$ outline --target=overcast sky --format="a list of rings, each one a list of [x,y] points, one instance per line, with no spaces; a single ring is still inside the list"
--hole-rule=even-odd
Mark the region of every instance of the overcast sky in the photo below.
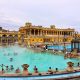
[[[6,24],[4,25],[9,24],[14,26],[5,27],[8,29],[13,30],[19,30],[17,29],[21,26],[25,24],[25,22],[32,22],[33,25],[40,25],[48,27],[53,24],[57,26],[57,28],[66,28],[71,27],[69,28],[74,28],[79,31],[80,30],[79,26],[80,28],[80,0],[0,0],[0,24]],[[17,27],[13,25],[17,25],[18,27]],[[3,28],[5,28],[4,26]]]

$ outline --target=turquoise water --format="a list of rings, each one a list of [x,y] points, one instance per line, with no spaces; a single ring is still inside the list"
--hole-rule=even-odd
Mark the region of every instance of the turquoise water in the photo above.
[[[13,45],[15,46],[0,47],[0,64],[3,64],[7,66],[8,64],[8,66],[13,65],[15,70],[17,68],[19,67],[22,71],[22,66],[20,65],[25,64],[29,64],[29,68],[28,68],[30,72],[33,72],[33,69],[35,65],[36,65],[39,71],[39,72],[43,72],[47,71],[49,67],[52,67],[53,71],[56,67],[57,68],[60,70],[64,70],[67,66],[67,62],[70,61],[74,62],[76,66],[77,64],[80,60],[76,59],[64,59],[64,57],[59,55],[56,55],[48,53],[44,52],[46,53],[35,53],[35,52],[31,50],[26,48],[27,47],[21,47],[17,45]],[[10,58],[13,58],[12,62],[11,60],[10,62]],[[17,55],[13,54],[16,53],[17,53]],[[1,70],[1,66],[0,68]],[[5,67],[4,68],[5,70]]]
[[[48,46],[48,49],[52,49],[63,50],[64,48],[64,46],[62,45],[51,45],[53,46]],[[71,51],[71,44],[69,44],[65,46],[68,51]]]

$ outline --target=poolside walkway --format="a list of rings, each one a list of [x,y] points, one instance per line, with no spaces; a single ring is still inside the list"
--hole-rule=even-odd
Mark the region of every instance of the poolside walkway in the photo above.
[[[55,73],[55,72],[52,74],[49,73],[49,72],[35,73],[34,73],[27,75],[24,76],[22,73],[14,73],[8,74],[10,73],[4,73],[2,74],[1,70],[0,72],[0,77],[4,77],[13,78],[11,77],[18,78],[19,77],[28,79],[29,80],[37,80],[35,79],[40,80],[70,80],[68,79],[73,80],[74,80],[74,78],[78,80],[79,77],[80,79],[80,71],[68,72],[64,71],[60,71]]]

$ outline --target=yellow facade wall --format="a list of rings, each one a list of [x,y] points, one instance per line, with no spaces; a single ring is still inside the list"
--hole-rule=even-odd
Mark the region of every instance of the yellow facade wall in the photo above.
[[[26,44],[32,44],[39,43],[43,43],[43,38],[28,38],[30,39],[26,38],[25,41]]]

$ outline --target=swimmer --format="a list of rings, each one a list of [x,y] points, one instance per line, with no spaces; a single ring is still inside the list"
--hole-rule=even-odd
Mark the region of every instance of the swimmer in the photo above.
[[[6,71],[10,70],[9,69],[9,66],[6,66]]]
[[[14,55],[17,55],[16,51],[15,53],[14,51]]]
[[[13,60],[13,58],[10,58],[10,62],[14,61]]]
[[[14,68],[12,64],[10,67],[11,72],[13,69],[14,71]]]
[[[77,64],[78,67],[80,65],[79,61]]]
[[[4,73],[5,72],[3,66],[2,69],[2,73]]]
[[[11,53],[8,53],[8,57],[10,54]]]
[[[35,65],[34,67],[34,72],[37,73],[38,73],[38,69]]]
[[[20,73],[20,71],[19,67],[18,67],[15,72],[18,73]]]
[[[49,67],[48,72],[51,74],[53,74],[53,71],[51,67]]]

